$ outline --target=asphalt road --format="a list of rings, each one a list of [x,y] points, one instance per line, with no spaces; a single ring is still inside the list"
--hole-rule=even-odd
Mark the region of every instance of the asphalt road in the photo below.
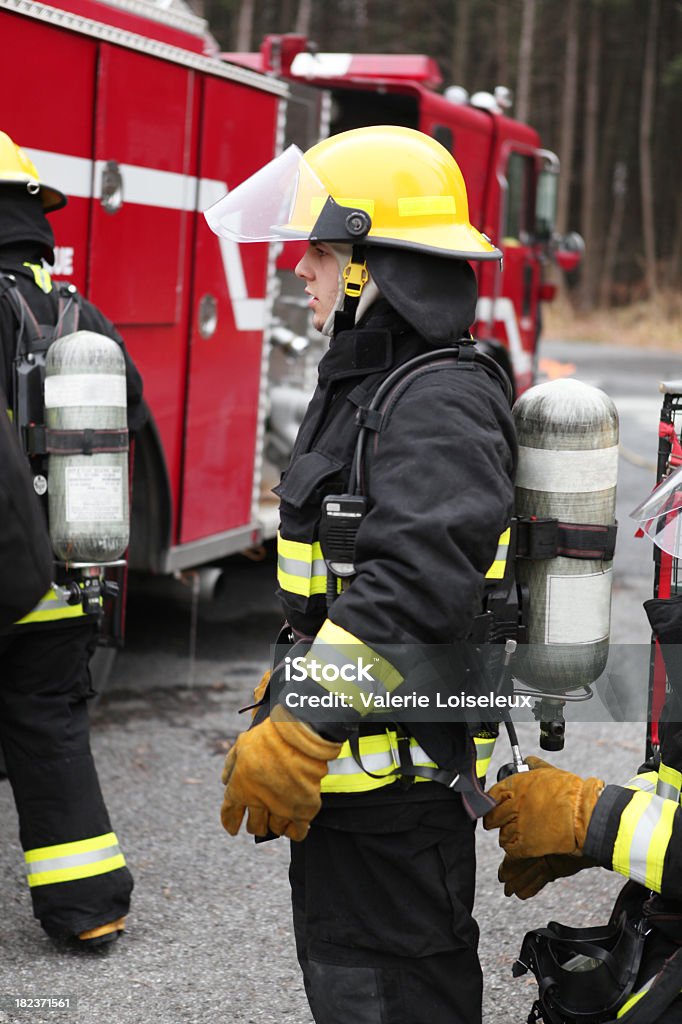
[[[170,595],[148,584],[135,587],[129,607],[128,645],[116,664],[110,690],[94,713],[93,746],[112,821],[137,881],[127,935],[108,954],[88,955],[56,949],[32,918],[8,783],[0,783],[0,874],[3,912],[0,921],[0,1021],[137,1024],[311,1022],[294,957],[287,879],[287,843],[282,840],[256,847],[248,837],[227,838],[219,825],[220,770],[227,743],[245,724],[237,713],[261,674],[280,618],[272,597],[272,564],[236,563],[215,604],[201,609],[193,641],[190,589],[178,584]],[[658,404],[657,380],[682,375],[682,357],[598,346],[551,344],[542,350],[549,372],[564,373],[568,362],[577,364],[576,376],[604,388],[614,398],[621,414],[624,450],[619,488],[620,539],[618,543],[612,624],[615,644],[647,644],[648,634],[640,603],[651,594],[652,567],[649,541],[634,540],[626,514],[652,487]],[[504,898],[495,876],[500,855],[494,836],[478,831],[479,878],[476,913],[481,929],[481,956],[486,981],[485,1024],[515,1024],[526,1020],[534,989],[526,979],[512,980],[510,969],[525,931],[554,919],[577,926],[605,922],[622,879],[598,869],[555,884],[527,904]],[[644,730],[641,722],[569,724],[566,750],[552,758],[563,767],[617,781],[628,779],[642,757]],[[71,998],[70,1010],[13,1011],[9,998]],[[520,726],[524,752],[537,752],[537,725]],[[501,742],[495,765],[509,758]]]

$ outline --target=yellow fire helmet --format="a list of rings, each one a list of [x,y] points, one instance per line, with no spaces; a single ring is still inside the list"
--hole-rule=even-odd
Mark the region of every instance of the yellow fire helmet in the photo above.
[[[66,205],[67,199],[64,193],[53,187],[48,186],[41,181],[35,166],[26,153],[4,132],[0,131],[0,184],[15,184],[25,186],[30,194],[39,195],[45,212],[50,212],[61,208]]]
[[[355,129],[325,139],[304,153],[292,146],[204,212],[207,221],[214,233],[238,242],[294,239],[383,246],[429,252],[440,256],[471,260],[501,259],[501,252],[470,223],[466,187],[460,169],[451,154],[436,140],[418,131],[400,126],[383,125]]]

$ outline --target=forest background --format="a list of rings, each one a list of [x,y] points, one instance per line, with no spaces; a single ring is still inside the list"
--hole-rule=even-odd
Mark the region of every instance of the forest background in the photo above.
[[[682,116],[682,2],[678,0],[428,0],[196,0],[192,7],[206,18],[222,50],[256,50],[266,33],[304,33],[323,52],[424,53],[438,60],[445,86],[458,83],[471,93],[507,84],[515,94],[511,116],[531,123],[539,132],[544,145],[558,154],[562,170],[558,195],[557,231],[578,230],[587,245],[580,269],[561,283],[560,296],[546,318],[547,334],[682,348]]]

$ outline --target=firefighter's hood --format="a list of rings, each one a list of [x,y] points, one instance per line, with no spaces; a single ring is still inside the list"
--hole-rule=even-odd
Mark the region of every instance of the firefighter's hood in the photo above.
[[[14,247],[18,244],[35,243],[41,247],[41,253],[51,264],[54,259],[54,249],[55,241],[52,228],[44,212],[40,197],[10,185],[0,185],[0,247]]]
[[[450,259],[402,249],[367,246],[366,252],[367,266],[381,293],[403,318],[430,344],[437,347],[458,341],[474,321],[477,298],[477,284],[475,274],[469,263],[463,260]]]

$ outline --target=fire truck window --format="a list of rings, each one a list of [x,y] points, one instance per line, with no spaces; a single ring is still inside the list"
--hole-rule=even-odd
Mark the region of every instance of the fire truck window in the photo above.
[[[504,238],[516,240],[524,244],[528,242],[533,228],[533,213],[530,200],[531,196],[533,162],[531,157],[517,153],[512,152],[509,157],[506,176],[507,186],[504,233]]]
[[[442,125],[435,125],[432,132],[433,138],[444,146],[450,153],[454,153],[454,139],[452,131],[449,127]]]
[[[419,127],[419,112],[416,97],[392,93],[382,94],[370,91],[341,89],[331,93],[333,98],[331,115],[330,136],[356,127],[386,124],[393,124],[416,129]]]

